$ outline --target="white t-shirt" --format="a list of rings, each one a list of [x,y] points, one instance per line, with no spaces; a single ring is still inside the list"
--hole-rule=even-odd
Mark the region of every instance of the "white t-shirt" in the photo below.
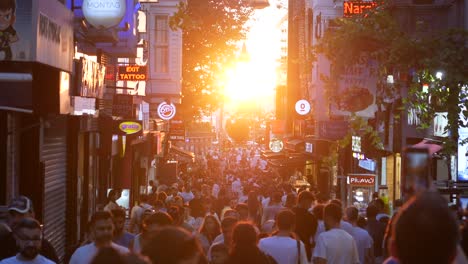
[[[285,264],[298,264],[298,255],[297,240],[293,239],[289,237],[276,236],[272,236],[267,238],[261,239],[258,246],[263,252],[273,257],[278,263]],[[303,242],[300,242],[300,264],[308,264],[307,256]]]
[[[318,220],[318,223],[316,233],[314,237],[314,241],[317,241],[318,240],[318,236],[322,233],[326,231],[324,221],[322,220]]]
[[[327,264],[359,264],[359,258],[356,243],[353,237],[345,231],[341,229],[334,228],[330,230],[322,233],[321,233],[318,238],[316,242],[316,246],[313,253],[313,258],[318,257],[327,260]]]
[[[77,249],[73,254],[70,260],[69,264],[86,264],[91,263],[91,262],[98,251],[98,249],[95,245],[95,243],[91,243]],[[114,243],[113,244],[112,242],[111,247],[117,250],[120,254],[125,254],[129,253],[129,249],[121,246]]]
[[[359,256],[360,262],[364,263],[366,252],[369,249],[373,247],[373,242],[372,238],[367,231],[359,227],[355,226],[353,226],[352,233],[353,234],[351,234],[354,239],[355,240]]]
[[[178,195],[182,197],[184,201],[184,203],[187,203],[194,199],[194,195],[191,191],[189,192],[179,192]]]
[[[4,259],[0,261],[0,264],[54,264],[56,263],[48,259],[41,255],[37,255],[34,259],[30,260],[25,260],[21,258],[20,254],[16,254],[18,255],[8,258]]]
[[[340,224],[340,228],[347,232],[347,233],[351,235],[353,231],[353,226],[348,222],[341,220]]]

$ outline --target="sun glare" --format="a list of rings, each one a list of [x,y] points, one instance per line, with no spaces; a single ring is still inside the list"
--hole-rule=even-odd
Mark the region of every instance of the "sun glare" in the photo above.
[[[224,91],[226,98],[231,104],[243,105],[248,104],[274,104],[274,95],[276,84],[278,59],[281,55],[280,50],[281,31],[276,27],[281,15],[275,7],[271,7],[256,11],[253,19],[249,22],[250,30],[245,41],[249,59],[244,61],[238,61],[233,68],[225,70],[223,81]]]

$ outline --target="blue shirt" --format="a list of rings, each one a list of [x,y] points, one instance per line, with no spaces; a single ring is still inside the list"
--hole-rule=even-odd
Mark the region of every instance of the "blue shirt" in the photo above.
[[[113,241],[115,243],[119,245],[124,247],[129,248],[130,244],[130,241],[134,239],[135,235],[132,234],[125,231],[124,231],[122,235],[118,238],[114,238]]]

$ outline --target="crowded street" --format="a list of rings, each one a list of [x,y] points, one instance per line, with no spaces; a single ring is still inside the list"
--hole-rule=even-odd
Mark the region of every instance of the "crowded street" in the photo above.
[[[420,264],[468,264],[468,0],[381,0],[0,0],[0,264]]]

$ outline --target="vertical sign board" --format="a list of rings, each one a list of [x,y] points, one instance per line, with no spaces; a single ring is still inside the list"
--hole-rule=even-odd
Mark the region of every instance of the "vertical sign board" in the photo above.
[[[458,152],[457,168],[458,170],[457,177],[457,181],[461,181],[468,182],[468,143],[462,143],[468,139],[468,127],[459,126],[458,133],[459,133]],[[468,125],[468,121],[462,113],[467,110],[464,105],[460,105],[460,119],[464,126]]]
[[[113,116],[117,116],[125,118],[133,118],[134,116],[133,101],[133,97],[132,95],[120,94],[115,94],[113,99],[112,114]]]
[[[337,98],[336,103],[331,104],[331,114],[337,116],[347,116],[355,112],[357,116],[368,118],[374,118],[374,115],[377,109],[376,101],[377,79],[377,63],[370,60],[363,59],[363,62],[353,65],[345,66],[338,83]]]

